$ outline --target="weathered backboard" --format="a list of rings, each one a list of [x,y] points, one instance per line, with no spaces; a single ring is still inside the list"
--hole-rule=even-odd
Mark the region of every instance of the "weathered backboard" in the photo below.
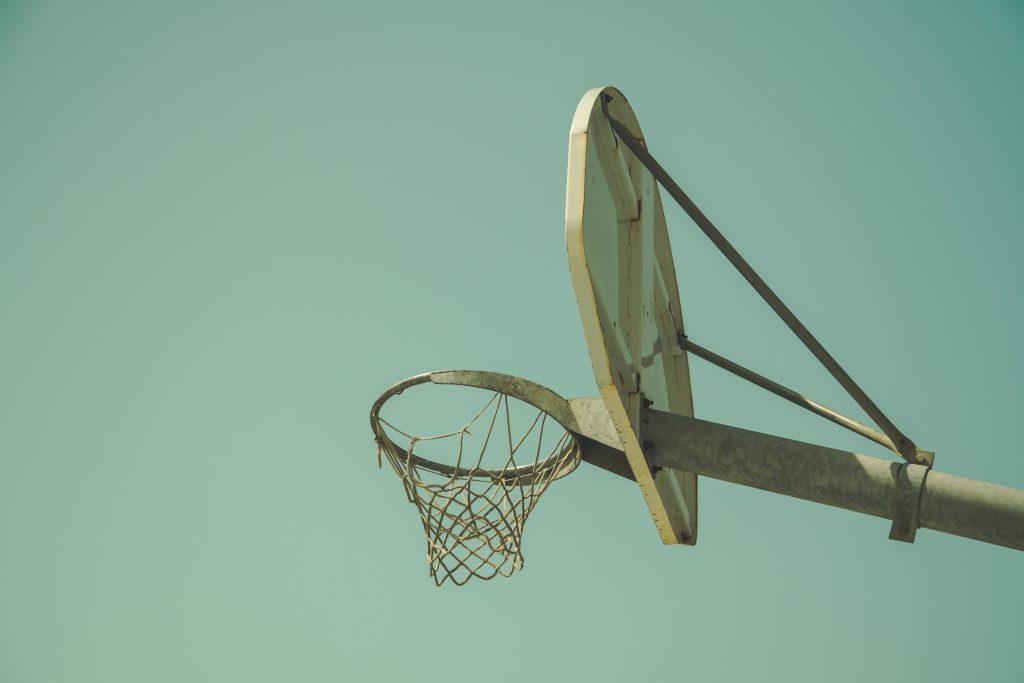
[[[580,101],[570,131],[566,208],[566,239],[569,265],[589,352],[598,387],[663,542],[694,544],[697,530],[697,475],[668,469],[653,472],[645,456],[641,404],[691,417],[693,413],[687,357],[677,340],[683,328],[677,281],[658,187],[655,179],[615,136],[606,116],[612,116],[643,142],[643,136],[630,105],[616,88],[591,89]]]

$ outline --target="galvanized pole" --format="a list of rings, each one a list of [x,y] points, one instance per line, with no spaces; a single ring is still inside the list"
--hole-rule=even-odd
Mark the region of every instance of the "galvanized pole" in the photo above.
[[[924,466],[880,459],[649,409],[645,413],[644,436],[652,466],[679,469],[722,480],[892,520],[891,538],[912,542],[918,526],[1024,551],[1024,491],[947,474]]]

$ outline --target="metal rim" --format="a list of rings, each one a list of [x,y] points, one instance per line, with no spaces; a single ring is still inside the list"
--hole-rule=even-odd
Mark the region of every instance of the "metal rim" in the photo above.
[[[499,392],[537,408],[555,421],[570,435],[571,443],[566,447],[580,452],[581,448],[577,436],[579,429],[567,400],[544,386],[513,375],[479,370],[450,370],[422,373],[396,383],[384,391],[373,404],[370,413],[370,424],[379,446],[385,447],[380,441],[386,441],[397,453],[408,451],[392,440],[384,431],[379,414],[381,409],[386,402],[411,387],[427,383],[465,386]],[[487,476],[496,479],[510,479],[528,477],[534,472],[543,469],[562,455],[566,449],[562,449],[535,463],[509,468],[496,469],[480,468],[468,469],[439,463],[413,454],[410,459],[418,466],[441,475],[463,478]],[[574,470],[580,459],[576,457],[552,478],[559,479]]]

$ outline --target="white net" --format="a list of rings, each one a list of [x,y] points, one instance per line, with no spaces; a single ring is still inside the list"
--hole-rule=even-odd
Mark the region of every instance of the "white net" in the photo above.
[[[525,520],[552,481],[574,470],[580,460],[580,448],[575,438],[545,412],[500,392],[494,392],[472,418],[458,430],[433,436],[418,436],[403,431],[375,413],[372,420],[380,465],[382,452],[401,478],[409,501],[417,507],[427,540],[427,558],[431,575],[439,586],[449,580],[460,586],[473,577],[488,579],[498,575],[508,576],[523,566],[522,539]],[[535,413],[525,429],[514,430],[510,401]],[[420,456],[429,444],[431,456],[441,445],[449,463],[436,462]]]

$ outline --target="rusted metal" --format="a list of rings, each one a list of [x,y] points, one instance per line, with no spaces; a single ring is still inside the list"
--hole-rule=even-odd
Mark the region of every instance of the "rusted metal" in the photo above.
[[[728,260],[794,333],[808,349],[892,441],[898,451],[908,462],[929,465],[933,462],[934,454],[917,448],[913,441],[898,429],[830,354],[695,204],[648,151],[644,145],[621,123],[606,113],[606,116],[617,137],[625,144]]]

